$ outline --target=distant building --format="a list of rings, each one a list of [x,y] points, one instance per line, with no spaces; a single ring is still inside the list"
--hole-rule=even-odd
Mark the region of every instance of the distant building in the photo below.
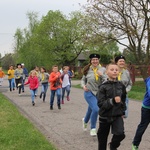
[[[81,52],[77,58],[78,62],[77,66],[79,66],[77,67],[83,66],[84,63],[87,59],[88,61],[88,59],[90,52],[91,51],[83,51],[85,52]]]

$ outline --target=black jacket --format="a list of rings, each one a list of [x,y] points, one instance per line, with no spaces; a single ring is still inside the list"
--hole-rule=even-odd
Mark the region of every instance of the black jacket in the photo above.
[[[98,105],[100,109],[99,112],[99,114],[100,118],[101,118],[108,121],[113,121],[116,117],[123,116],[125,112],[126,108],[125,102],[126,96],[126,89],[124,85],[119,81],[108,81],[110,80],[106,81],[98,87],[98,91],[96,96],[97,96],[98,101]],[[120,103],[116,103],[114,99],[116,96],[120,96],[121,97],[121,101]]]

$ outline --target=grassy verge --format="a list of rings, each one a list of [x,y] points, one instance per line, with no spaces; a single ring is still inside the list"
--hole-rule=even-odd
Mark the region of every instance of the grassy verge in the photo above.
[[[47,140],[24,116],[23,117],[14,105],[9,102],[1,93],[0,95],[0,150],[56,150]]]
[[[128,97],[132,99],[139,100],[143,100],[146,89],[145,90],[145,85],[144,81],[136,81],[134,85],[133,85],[131,90],[128,94]]]
[[[128,94],[128,96],[130,99],[139,100],[143,100],[143,99],[145,92],[145,83],[142,81],[136,81],[134,85],[133,85],[131,90]],[[81,88],[80,84],[76,85],[71,85],[76,88]]]

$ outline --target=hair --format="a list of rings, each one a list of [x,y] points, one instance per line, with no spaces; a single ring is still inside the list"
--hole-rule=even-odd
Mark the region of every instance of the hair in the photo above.
[[[41,67],[44,71],[45,72],[46,72],[46,68],[45,67]]]
[[[53,65],[52,68],[57,67],[59,67],[57,65]]]
[[[69,69],[69,67],[68,66],[64,66],[63,69],[63,70],[67,68]]]
[[[86,75],[87,75],[89,69],[91,65],[91,61],[90,59],[90,63],[83,68],[83,74]]]
[[[31,70],[29,74],[31,76],[32,73],[35,73],[37,77],[37,72],[35,70]]]
[[[115,62],[111,62],[113,63],[109,63],[106,67],[106,70],[108,70],[108,68],[110,65],[114,65],[118,66]]]

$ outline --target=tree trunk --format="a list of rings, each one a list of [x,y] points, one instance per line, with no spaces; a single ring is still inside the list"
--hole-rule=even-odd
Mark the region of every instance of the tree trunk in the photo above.
[[[139,66],[139,67],[141,74],[141,75],[144,80],[150,75],[148,66],[144,65],[143,65]]]

